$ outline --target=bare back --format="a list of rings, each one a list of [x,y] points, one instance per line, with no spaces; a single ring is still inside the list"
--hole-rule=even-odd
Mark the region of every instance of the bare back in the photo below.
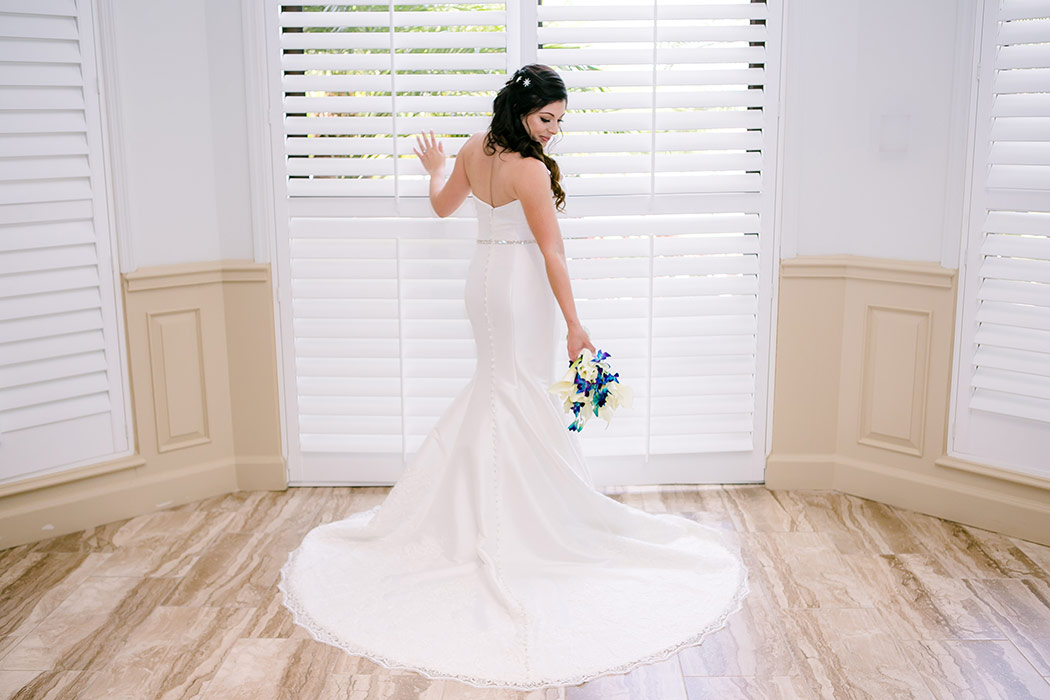
[[[516,176],[525,157],[515,152],[501,152],[491,155],[486,154],[483,147],[486,131],[471,137],[460,150],[458,158],[463,158],[467,179],[473,195],[492,207],[497,208],[516,200]]]

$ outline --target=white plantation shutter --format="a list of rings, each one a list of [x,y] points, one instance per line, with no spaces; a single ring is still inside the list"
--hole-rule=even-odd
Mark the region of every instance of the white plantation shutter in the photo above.
[[[98,461],[128,448],[116,312],[117,304],[109,244],[91,24],[90,5],[69,0],[5,1],[0,2],[0,144],[0,401],[0,480],[11,481],[75,464]]]
[[[580,195],[618,195],[615,205],[594,197],[618,216],[600,217],[597,207],[580,207],[583,218],[563,223],[580,315],[635,389],[636,407],[618,417],[616,436],[584,432],[585,453],[596,455],[662,455],[699,466],[702,453],[742,471],[746,462],[730,460],[724,452],[751,459],[762,452],[760,362],[761,241],[769,200],[762,186],[775,131],[775,111],[766,101],[768,5],[764,2],[708,3],[689,1],[609,4],[595,0],[548,0],[538,6],[538,61],[559,70],[569,89],[569,111],[563,123],[564,138],[555,147],[570,198],[582,204]]]
[[[978,125],[971,216],[972,231],[963,293],[958,397],[954,446],[960,455],[1050,478],[1050,330],[1050,5],[1025,0],[1007,0],[987,5],[979,87]]]
[[[427,195],[427,182],[413,162],[414,135],[426,127],[439,133],[468,135],[485,128],[491,115],[491,97],[484,94],[501,86],[506,68],[505,9],[503,3],[475,6],[486,8],[465,10],[446,1],[414,0],[396,5],[414,10],[324,11],[325,6],[284,6],[280,13],[283,107],[288,195],[293,196],[356,196]]]
[[[286,181],[288,229],[285,283],[279,291],[285,328],[291,328],[295,405],[288,407],[291,469],[303,468],[317,481],[392,479],[474,371],[474,346],[462,299],[472,246],[473,222],[460,216],[435,222],[427,197],[428,180],[412,150],[416,135],[426,128],[441,134],[450,154],[471,134],[486,127],[491,117],[492,94],[506,80],[506,9],[503,3],[464,6],[438,0],[328,12],[325,6],[278,6],[281,87],[278,171]]]
[[[768,355],[772,190],[770,179],[775,148],[775,93],[765,83],[779,49],[771,47],[768,3],[556,2],[533,5],[422,3],[327,13],[322,6],[284,6],[272,16],[281,33],[273,60],[281,82],[275,154],[287,194],[287,270],[281,292],[297,394],[289,427],[293,476],[298,464],[315,481],[390,479],[415,450],[474,370],[474,346],[463,302],[465,277],[476,234],[471,202],[449,219],[435,219],[427,197],[427,178],[412,151],[417,132],[432,128],[453,155],[468,135],[488,127],[494,94],[514,69],[527,62],[547,63],[560,72],[570,91],[563,138],[550,149],[562,168],[569,200],[561,224],[579,313],[597,346],[613,353],[612,364],[634,391],[634,407],[617,412],[614,428],[589,427],[582,436],[584,452],[628,469],[648,463],[669,465],[665,477],[761,480],[764,453],[765,359]],[[552,349],[553,380],[567,365],[563,343]]]
[[[635,392],[635,406],[618,414],[616,431],[583,432],[585,452],[592,455],[681,454],[751,452],[754,446],[759,284],[758,216],[739,214],[719,214],[592,217],[566,222],[566,252],[570,256],[577,307],[597,345],[615,354],[610,360]],[[622,230],[623,236],[602,235],[609,230]]]
[[[560,165],[568,177],[565,188],[575,194],[704,193],[760,192],[766,111],[763,85],[765,77],[767,4],[763,2],[709,3],[659,0],[643,3],[608,3],[603,0],[548,0],[538,6],[538,61],[559,70],[570,92],[570,113],[564,120],[565,141],[557,147]]]
[[[462,298],[473,241],[449,234],[460,222],[378,220],[370,223],[367,237],[347,237],[345,219],[312,220],[297,217],[292,220],[291,260],[300,442],[302,451],[313,455],[314,464],[342,464],[349,453],[370,456],[370,464],[383,465],[376,455],[394,455],[399,465],[403,451],[414,452],[447,404],[474,371],[474,346]]]

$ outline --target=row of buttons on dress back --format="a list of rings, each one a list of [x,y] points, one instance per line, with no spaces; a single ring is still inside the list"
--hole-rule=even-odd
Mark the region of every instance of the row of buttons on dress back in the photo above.
[[[531,665],[529,647],[529,623],[528,614],[520,602],[515,599],[507,587],[501,574],[502,559],[501,530],[501,515],[503,508],[500,495],[501,487],[501,475],[497,460],[499,443],[497,432],[498,419],[494,381],[497,373],[495,343],[492,316],[488,303],[490,296],[489,278],[491,255],[485,255],[483,295],[484,312],[489,342],[488,352],[490,363],[488,380],[489,384],[491,421],[491,462],[493,473],[495,542],[494,563],[494,571],[498,587],[509,600],[522,620],[522,644],[526,671],[531,674]],[[479,239],[478,243],[526,243],[530,240]]]

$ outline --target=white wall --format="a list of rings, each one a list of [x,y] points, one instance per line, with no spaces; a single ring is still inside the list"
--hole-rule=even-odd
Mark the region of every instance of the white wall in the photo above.
[[[786,0],[782,204],[782,257],[811,254],[849,254],[909,260],[939,261],[946,267],[957,268],[962,218],[973,44],[975,0],[880,0]]]
[[[876,3],[859,0],[785,0],[785,37],[782,204],[779,212],[783,258],[803,254],[851,254],[938,262],[957,268],[962,219],[976,0],[885,0]],[[125,129],[129,212],[135,266],[253,256],[247,153],[242,27],[239,0],[112,0],[120,80],[119,100]]]
[[[241,9],[238,0],[112,0],[111,7],[120,87],[110,98],[122,112],[129,237],[133,253],[132,269],[165,264],[235,258],[253,258],[248,175]]]

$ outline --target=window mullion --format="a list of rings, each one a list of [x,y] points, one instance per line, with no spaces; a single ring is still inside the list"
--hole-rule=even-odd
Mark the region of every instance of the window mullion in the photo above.
[[[394,0],[388,0],[389,26],[389,58],[391,102],[391,117],[393,181],[393,192],[395,208],[400,205],[400,173],[398,153],[398,141],[399,135],[397,121],[397,95],[395,33],[395,15]]]
[[[652,43],[651,90],[650,96],[651,102],[651,116],[650,133],[651,137],[650,148],[650,211],[652,211],[656,192],[656,173],[657,167],[656,160],[657,146],[656,141],[657,95],[658,45],[658,0],[653,0],[652,7]]]
[[[508,0],[508,72],[515,71],[518,67],[536,62],[538,38],[537,32],[538,24],[537,2],[530,0]],[[510,27],[510,16],[518,22],[518,27]],[[514,13],[509,11],[513,5]]]
[[[648,235],[648,346],[647,351],[648,365],[646,373],[646,387],[647,403],[645,417],[645,436],[646,440],[645,459],[647,463],[652,453],[652,435],[653,419],[652,414],[653,376],[654,366],[653,357],[654,337],[655,297],[654,282],[655,234],[650,231]],[[658,45],[658,0],[652,0],[652,54],[650,106],[651,111],[650,136],[650,181],[649,204],[650,212],[654,211],[656,187],[656,160],[657,146],[656,142]]]

